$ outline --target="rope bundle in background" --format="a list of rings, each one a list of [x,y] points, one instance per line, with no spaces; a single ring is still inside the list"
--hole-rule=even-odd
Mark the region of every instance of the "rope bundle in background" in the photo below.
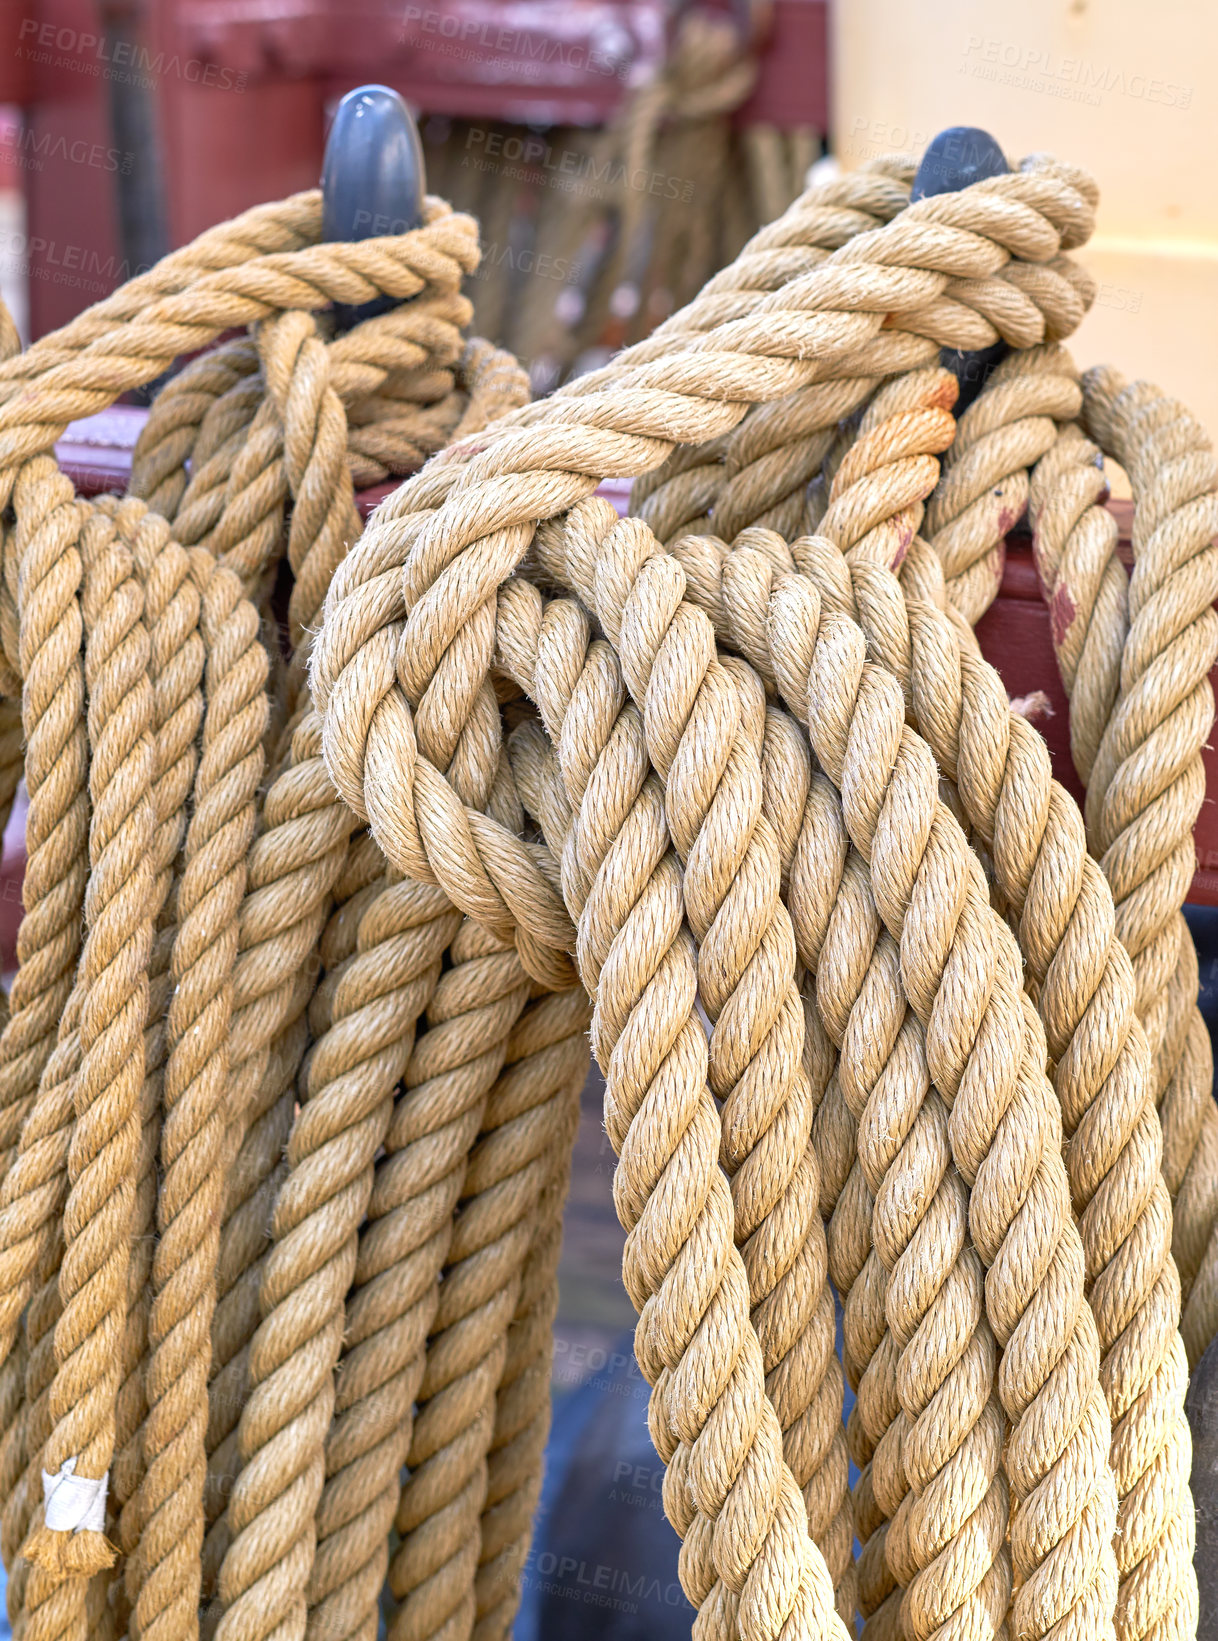
[[[511,359],[462,338],[475,228],[432,201],[424,228],[396,239],[319,246],[316,196],[249,214],[0,370],[0,465],[7,504],[0,632],[9,720],[21,714],[28,795],[26,914],[0,1059],[6,1171],[0,1198],[0,1536],[20,1635],[373,1636],[387,1590],[392,1637],[508,1634],[541,1471],[560,1217],[588,1029],[602,1071],[639,1359],[698,1633],[754,1641],[842,1634],[858,1612],[869,1635],[1195,1635],[1186,1375],[1213,1333],[1212,1072],[1181,913],[1212,703],[1215,469],[1198,427],[1177,404],[1105,372],[1079,379],[1062,346],[1093,294],[1070,254],[1089,234],[1097,196],[1084,175],[1043,159],[962,192],[909,203],[910,166],[892,161],[805,194],[655,335],[533,407]],[[996,591],[1002,539],[1028,500],[1089,793],[1086,820],[1052,778],[1046,748],[980,656],[971,627]],[[237,327],[168,382],[151,411],[126,498],[78,502],[48,453],[65,423]],[[1128,468],[1138,504],[1133,577],[1119,567],[1089,438]],[[939,349],[1014,348],[959,424]],[[446,445],[360,529],[353,483],[410,467]],[[401,305],[335,338],[321,310],[383,293]],[[632,474],[638,516],[620,521],[595,487]],[[858,1405],[844,1428],[833,1291]],[[7,733],[0,796],[16,788],[22,747]]]
[[[808,170],[820,154],[820,132],[752,123],[734,128],[730,118],[747,100],[756,80],[765,8],[745,7],[745,20],[689,9],[675,22],[669,53],[650,79],[629,92],[620,111],[606,127],[538,127],[432,116],[421,128],[432,186],[480,221],[485,255],[471,285],[477,330],[512,350],[529,369],[535,392],[547,391],[614,346],[635,341],[695,296],[707,280],[735,257],[752,234],[784,211],[802,191]]]

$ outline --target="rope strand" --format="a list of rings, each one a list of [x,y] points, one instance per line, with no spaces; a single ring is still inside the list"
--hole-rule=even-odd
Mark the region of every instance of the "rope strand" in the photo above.
[[[1078,379],[1062,347],[1095,291],[1069,254],[1088,237],[1098,196],[1083,172],[1038,158],[1012,174],[912,203],[905,159],[810,189],[650,337],[535,406],[512,359],[464,337],[476,229],[435,199],[412,234],[322,246],[316,193],[225,224],[0,370],[0,483],[10,505],[0,590],[0,812],[24,770],[30,800],[20,960],[0,1044],[0,1542],[20,1641],[373,1636],[503,1639],[512,1625],[545,1448],[561,1215],[589,1037],[601,1070],[640,1366],[685,1588],[702,1641],[841,1641],[859,1613],[868,1641],[1195,1635],[1185,1362],[1213,1333],[1216,1123],[1193,945],[1182,930],[1218,639],[1213,456],[1174,402],[1105,372]],[[1079,816],[971,633],[999,585],[1003,539],[1028,500],[1088,805]],[[684,30],[680,70],[638,100],[622,141],[690,173],[713,160],[706,114],[741,95],[750,71],[718,28]],[[49,454],[62,428],[190,354],[149,415],[126,499],[77,500]],[[602,258],[588,316],[627,272],[649,306],[712,253],[677,224],[644,270]],[[957,426],[939,351],[1001,341],[1013,349]],[[1126,579],[1102,502],[1101,447],[1128,467],[1136,497],[1135,571]],[[353,490],[427,463],[361,527]],[[396,304],[338,337],[322,310],[386,296]],[[783,153],[767,138],[750,149],[757,185],[781,198]],[[635,480],[630,520],[593,495],[604,478]],[[545,345],[551,324],[531,301],[521,323]],[[834,1287],[844,1309],[844,1362],[834,1352]],[[842,1426],[843,1370],[857,1403]]]

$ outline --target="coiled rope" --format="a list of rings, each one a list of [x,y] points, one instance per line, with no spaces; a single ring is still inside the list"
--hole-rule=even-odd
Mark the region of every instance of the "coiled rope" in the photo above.
[[[0,1197],[0,1541],[20,1635],[374,1636],[386,1590],[397,1638],[507,1635],[540,1481],[560,1219],[588,1030],[602,1072],[638,1358],[698,1634],[751,1641],[843,1635],[857,1611],[869,1636],[1195,1636],[1187,1370],[1215,1332],[1212,1064],[1183,919],[1217,644],[1214,457],[1187,411],[1106,371],[1079,378],[1063,346],[1094,293],[1075,261],[1097,204],[1089,178],[1045,158],[956,194],[909,202],[910,166],[894,160],[807,193],[655,335],[535,406],[508,357],[460,338],[476,231],[433,201],[418,233],[352,246],[319,245],[315,195],[228,224],[1,370],[3,795],[28,787],[26,913],[0,1058],[6,1172]],[[1003,538],[1029,501],[1088,809],[1081,816],[972,636],[999,583]],[[128,498],[78,502],[48,453],[66,423],[237,327],[162,389],[139,445]],[[957,425],[939,352],[1003,339],[1014,350]],[[1127,468],[1138,505],[1129,578],[1102,506],[1101,449]],[[353,483],[410,467],[445,446],[359,529]],[[336,338],[319,310],[378,294],[400,306]],[[604,478],[635,477],[632,519],[593,494]],[[834,1291],[857,1408],[844,1427]]]

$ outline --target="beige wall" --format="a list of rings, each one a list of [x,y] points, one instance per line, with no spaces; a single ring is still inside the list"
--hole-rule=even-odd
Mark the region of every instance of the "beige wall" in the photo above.
[[[988,128],[1013,158],[1041,149],[1090,168],[1103,191],[1096,236],[1080,255],[1100,282],[1099,301],[1070,345],[1080,366],[1109,361],[1131,376],[1146,376],[1190,403],[1218,438],[1218,101],[1211,81],[1218,64],[1218,3],[1206,0],[947,0],[838,0],[835,9],[835,149],[847,169],[892,149],[920,149],[937,130],[956,123]]]

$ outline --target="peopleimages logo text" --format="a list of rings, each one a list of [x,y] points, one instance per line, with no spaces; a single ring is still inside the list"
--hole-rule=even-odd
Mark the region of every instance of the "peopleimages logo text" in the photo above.
[[[1185,109],[1191,106],[1193,87],[1149,75],[1094,62],[1086,58],[1060,56],[1053,51],[976,35],[969,35],[964,56],[1020,76],[1016,84],[1028,79],[1075,87],[1092,102],[1105,93],[1112,93],[1171,107]]]
[[[407,5],[404,15],[405,39],[419,33],[450,44],[471,47],[473,53],[490,53],[519,61],[526,65],[547,66],[557,64],[565,69],[614,76],[623,71],[630,54],[625,48],[628,42],[614,39],[615,50],[576,40],[567,40],[482,19],[413,5]]]
[[[218,64],[153,50],[130,40],[107,40],[105,36],[27,17],[20,23],[17,56],[40,62],[56,61],[57,66],[72,66],[92,76],[126,81],[145,76],[150,82],[166,78],[174,78],[223,90],[245,91],[247,74]],[[78,59],[73,65],[65,60]]]
[[[599,160],[595,153],[573,149],[557,149],[538,135],[523,137],[474,126],[468,134],[462,163],[481,170],[505,169],[505,173],[527,179],[530,172],[541,182],[548,173],[555,185],[587,192],[599,189],[625,189],[688,204],[695,194],[692,180],[640,167],[631,169],[609,157]],[[514,162],[521,167],[517,173],[508,169]]]
[[[123,174],[130,174],[134,158],[132,153],[79,139],[70,141],[61,135],[47,130],[37,131],[29,127],[13,127],[0,138],[0,147],[12,149],[17,164],[27,169],[42,170],[48,158]]]
[[[134,268],[125,260],[112,255],[104,256],[95,249],[14,231],[0,236],[0,263],[12,271],[20,271],[29,277],[105,294],[131,278],[149,270],[143,265]]]

